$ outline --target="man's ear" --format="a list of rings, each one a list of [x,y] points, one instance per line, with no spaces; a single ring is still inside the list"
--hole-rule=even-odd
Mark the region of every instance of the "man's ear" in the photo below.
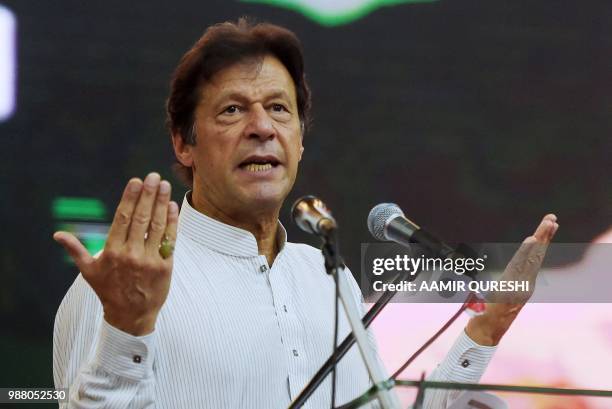
[[[192,150],[192,145],[185,143],[180,133],[178,132],[172,134],[172,138],[173,146],[177,160],[183,165],[187,167],[192,167],[193,163]]]

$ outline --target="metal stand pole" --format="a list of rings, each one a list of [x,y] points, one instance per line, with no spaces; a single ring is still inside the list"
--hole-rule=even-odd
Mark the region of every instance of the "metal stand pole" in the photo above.
[[[384,369],[377,358],[376,353],[369,343],[367,332],[361,320],[360,311],[353,297],[352,293],[342,269],[341,271],[336,271],[339,290],[339,295],[345,310],[347,318],[350,324],[363,360],[371,379],[375,386],[380,386],[377,393],[377,396],[383,409],[399,409],[401,405],[394,391],[390,390],[383,386],[387,380]]]
[[[324,238],[323,254],[325,258],[325,265],[328,273],[335,276],[338,289],[338,293],[366,368],[374,385],[377,390],[376,395],[381,405],[382,409],[401,409],[401,404],[395,392],[391,390],[387,387],[387,377],[380,361],[377,359],[376,352],[370,344],[367,333],[361,318],[360,309],[355,301],[350,287],[344,272],[344,266],[340,259],[335,238],[333,234]]]

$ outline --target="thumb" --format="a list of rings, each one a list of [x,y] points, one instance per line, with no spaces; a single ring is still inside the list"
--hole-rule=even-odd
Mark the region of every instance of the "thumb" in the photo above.
[[[59,231],[53,234],[53,239],[63,246],[75,263],[81,272],[87,274],[88,266],[93,262],[93,258],[83,245],[73,234],[67,232]]]

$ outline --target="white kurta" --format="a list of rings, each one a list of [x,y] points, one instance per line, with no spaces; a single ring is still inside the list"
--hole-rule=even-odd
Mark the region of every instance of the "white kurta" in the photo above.
[[[65,297],[58,311],[55,324],[53,362],[55,386],[69,388],[70,401],[60,408],[215,408],[281,409],[288,406],[332,352],[334,308],[334,282],[325,272],[321,252],[311,246],[286,242],[286,232],[281,226],[278,238],[281,250],[270,268],[265,256],[258,254],[257,242],[250,232],[219,222],[196,211],[185,199],[180,213],[171,285],[167,300],[160,313],[154,333],[141,337],[135,337],[113,328],[103,320],[102,307],[96,295],[80,274]],[[496,348],[477,345],[463,332],[452,349],[429,379],[475,382],[479,380]],[[369,387],[369,378],[355,344],[338,365],[336,404],[342,404],[360,395]],[[330,407],[331,383],[329,377],[307,401],[305,408],[326,408]],[[425,408],[444,408],[458,393],[443,391],[429,391]],[[349,333],[349,325],[340,306],[339,342]],[[361,303],[361,293],[350,272],[345,270],[357,301]]]

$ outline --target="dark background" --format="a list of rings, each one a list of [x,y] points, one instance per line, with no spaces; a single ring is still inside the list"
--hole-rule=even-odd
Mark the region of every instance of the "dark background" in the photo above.
[[[555,211],[562,225],[557,237],[559,242],[587,242],[612,224],[612,1],[441,1],[381,8],[351,24],[326,28],[293,11],[269,6],[234,2],[162,1],[47,2],[23,0],[3,2],[17,16],[18,66],[17,108],[13,117],[0,125],[0,214],[4,231],[0,255],[0,354],[1,361],[0,386],[51,386],[51,330],[57,306],[78,271],[64,260],[63,250],[50,238],[58,222],[52,217],[51,202],[58,196],[99,198],[107,206],[109,220],[127,179],[156,170],[174,183],[174,199],[180,202],[185,190],[170,172],[173,156],[169,136],[164,127],[164,106],[170,75],[179,59],[210,24],[247,15],[289,27],[301,38],[305,50],[307,74],[314,96],[314,126],[304,139],[305,153],[298,180],[281,216],[292,241],[314,242],[296,229],[288,217],[290,203],[301,194],[316,194],[331,207],[341,226],[342,249],[348,264],[358,270],[360,243],[371,241],[365,222],[370,207],[381,201],[397,201],[408,216],[447,241],[516,241],[531,233],[545,212]]]

